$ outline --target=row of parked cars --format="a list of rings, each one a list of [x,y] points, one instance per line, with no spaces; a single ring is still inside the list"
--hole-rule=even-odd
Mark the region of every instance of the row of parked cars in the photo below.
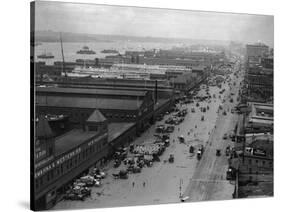
[[[79,200],[84,201],[87,197],[91,196],[91,191],[90,187],[100,187],[101,185],[101,180],[105,178],[106,177],[106,173],[101,171],[100,170],[95,168],[87,175],[81,177],[75,180],[70,188],[66,193],[64,197],[65,200]]]

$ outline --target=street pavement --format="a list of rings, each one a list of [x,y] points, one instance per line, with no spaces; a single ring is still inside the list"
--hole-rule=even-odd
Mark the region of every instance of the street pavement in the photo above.
[[[229,111],[225,117],[222,113],[223,110],[217,113],[220,104],[222,104],[222,98],[228,98],[230,91],[226,82],[223,86],[226,90],[221,96],[221,99],[218,98],[220,89],[215,86],[210,86],[210,95],[215,94],[217,98],[212,98],[210,104],[208,101],[200,102],[200,106],[206,107],[208,105],[210,109],[203,113],[195,106],[197,102],[190,104],[186,104],[178,107],[188,109],[188,113],[184,120],[180,125],[176,125],[174,132],[170,134],[170,138],[171,144],[160,158],[161,162],[154,162],[153,167],[144,167],[140,173],[136,174],[130,174],[127,180],[113,178],[112,174],[117,172],[123,167],[113,168],[113,161],[104,168],[108,175],[102,182],[103,185],[99,188],[93,188],[91,196],[83,202],[79,201],[61,201],[53,208],[55,209],[95,208],[158,204],[165,203],[175,203],[180,202],[180,195],[189,196],[189,201],[231,199],[234,189],[234,185],[227,181],[225,176],[228,165],[227,159],[224,155],[224,150],[227,145],[231,145],[231,141],[222,139],[224,133],[228,133],[233,130],[237,119],[237,114],[230,113],[231,108],[236,104],[236,93],[234,99],[234,103],[231,103],[227,100],[223,105],[224,109]],[[155,140],[154,134],[156,126],[162,123],[173,114],[165,115],[164,120],[157,122],[133,142],[136,144],[150,143]],[[205,145],[205,152],[199,162],[196,157],[196,149],[199,145]],[[174,164],[167,161],[170,154],[174,154],[175,158]],[[185,144],[179,143],[178,138],[182,134],[185,138]],[[215,152],[217,148],[222,149],[222,156],[216,156]],[[189,148],[192,144],[195,148],[195,153],[189,153]],[[198,95],[205,95],[205,89],[200,89]],[[238,92],[238,88],[233,88],[231,92]],[[195,108],[196,112],[191,114],[191,108]],[[200,121],[203,114],[206,121]],[[237,81],[236,86],[240,85]]]

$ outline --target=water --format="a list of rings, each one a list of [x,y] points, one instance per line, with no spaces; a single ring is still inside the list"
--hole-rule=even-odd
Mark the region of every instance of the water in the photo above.
[[[74,62],[78,59],[89,59],[93,60],[96,58],[103,58],[108,55],[113,55],[111,54],[107,54],[101,53],[102,50],[107,49],[113,49],[119,51],[122,55],[126,50],[135,51],[157,49],[169,49],[173,47],[183,46],[179,43],[168,43],[142,42],[120,41],[113,41],[111,42],[93,42],[85,43],[87,42],[76,43],[78,42],[73,43],[69,42],[63,43],[64,56],[66,62]],[[51,43],[43,42],[42,44],[35,47],[35,62],[41,61],[45,61],[47,65],[52,65],[56,61],[62,61],[61,46],[60,42],[55,43]],[[79,50],[84,46],[88,46],[91,50],[95,50],[96,54],[91,55],[79,54],[75,54]],[[48,53],[52,53],[55,57],[51,59],[38,59],[37,56],[45,52]]]

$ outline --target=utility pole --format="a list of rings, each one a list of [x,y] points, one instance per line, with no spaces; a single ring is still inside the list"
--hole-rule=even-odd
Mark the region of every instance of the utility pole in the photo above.
[[[179,197],[182,198],[182,189],[183,179],[180,178],[179,189]]]
[[[61,46],[62,60],[62,71],[64,74],[66,78],[67,76],[66,72],[65,69],[64,65],[65,67],[64,55],[62,41],[62,37],[60,32],[60,40]]]

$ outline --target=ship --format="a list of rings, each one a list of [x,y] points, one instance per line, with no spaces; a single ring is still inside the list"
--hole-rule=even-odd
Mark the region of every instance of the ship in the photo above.
[[[55,56],[50,53],[44,53],[42,54],[37,56],[37,58],[42,59],[50,59],[55,58],[53,57]]]
[[[80,54],[96,54],[96,52],[88,48],[90,47],[87,46],[83,46],[83,48],[75,53]]]
[[[100,52],[103,53],[107,53],[105,54],[109,53],[113,53],[116,54],[114,53],[118,54],[120,53],[116,50],[110,49],[106,49]]]

